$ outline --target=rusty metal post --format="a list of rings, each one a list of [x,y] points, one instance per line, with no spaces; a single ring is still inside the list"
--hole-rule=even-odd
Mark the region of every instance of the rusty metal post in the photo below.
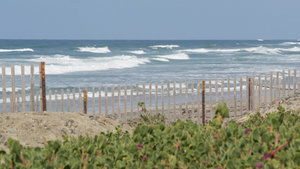
[[[45,62],[41,62],[41,84],[42,94],[41,92],[42,105],[43,111],[47,111],[46,102],[46,90],[45,75]]]
[[[84,113],[87,114],[87,92],[88,91],[84,90]]]
[[[202,81],[202,124],[205,124],[205,81]]]

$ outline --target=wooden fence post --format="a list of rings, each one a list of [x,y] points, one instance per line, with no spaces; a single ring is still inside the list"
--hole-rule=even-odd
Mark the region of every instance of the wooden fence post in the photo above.
[[[41,111],[47,111],[46,102],[46,90],[45,75],[45,62],[41,62],[41,88],[42,92],[41,94],[42,106],[43,110]]]
[[[83,113],[86,114],[87,114],[87,90],[83,90]]]
[[[202,123],[205,124],[205,81],[202,81]]]

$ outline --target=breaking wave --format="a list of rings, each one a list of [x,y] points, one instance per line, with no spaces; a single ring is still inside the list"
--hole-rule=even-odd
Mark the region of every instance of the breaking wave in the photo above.
[[[78,50],[80,52],[84,52],[99,53],[107,53],[111,52],[108,47],[79,47]]]

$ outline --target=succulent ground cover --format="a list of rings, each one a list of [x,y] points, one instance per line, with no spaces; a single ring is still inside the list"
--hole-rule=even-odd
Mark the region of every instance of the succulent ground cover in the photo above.
[[[227,106],[219,104],[214,119],[204,124],[197,124],[190,121],[185,122],[181,120],[170,124],[166,124],[163,116],[159,114],[152,116],[147,113],[145,108],[142,110],[146,113],[141,117],[141,123],[137,125],[132,134],[127,132],[123,133],[121,127],[116,128],[114,132],[101,133],[93,137],[83,136],[76,138],[64,135],[64,141],[48,141],[43,148],[25,148],[20,145],[18,141],[9,139],[8,146],[10,150],[10,155],[4,151],[0,151],[0,158],[2,162],[0,168],[113,168],[215,168],[283,168],[300,168],[300,117],[299,112],[285,111],[283,107],[279,106],[277,112],[271,113],[263,117],[259,112],[253,115],[246,121],[242,123],[238,123],[233,120],[223,123],[224,119],[228,117],[229,112]]]

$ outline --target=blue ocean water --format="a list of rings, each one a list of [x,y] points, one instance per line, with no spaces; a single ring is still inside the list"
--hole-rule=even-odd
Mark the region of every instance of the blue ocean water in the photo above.
[[[224,77],[243,76],[274,71],[291,70],[299,67],[300,63],[300,41],[296,40],[184,40],[102,40],[0,40],[0,65],[6,65],[6,74],[9,75],[11,70],[11,64],[15,64],[16,74],[16,85],[17,89],[21,89],[21,64],[25,65],[26,82],[27,90],[30,90],[29,86],[30,80],[30,64],[35,63],[36,85],[38,85],[38,63],[44,61],[46,65],[46,83],[47,89],[56,90],[70,88],[86,87],[110,85],[139,84],[152,82],[181,81],[199,81]],[[8,75],[7,86],[8,93],[11,81]]]

